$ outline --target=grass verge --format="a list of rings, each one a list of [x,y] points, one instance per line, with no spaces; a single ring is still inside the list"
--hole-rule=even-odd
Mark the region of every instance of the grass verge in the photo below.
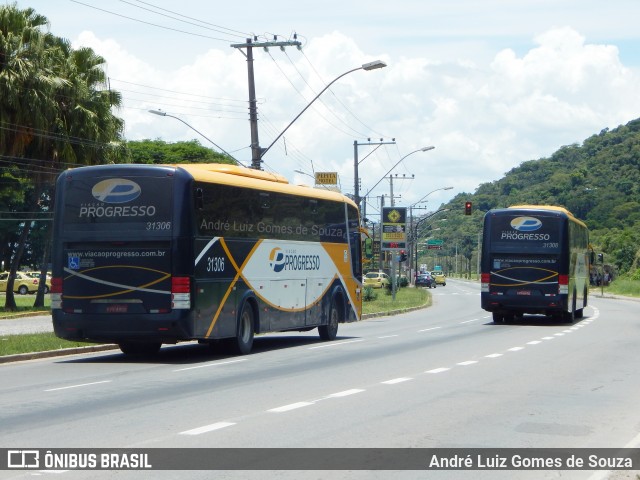
[[[431,295],[425,288],[402,288],[397,291],[395,301],[392,297],[391,292],[385,289],[379,289],[375,290],[376,296],[375,300],[363,301],[363,314],[370,314],[400,310],[431,305]]]
[[[623,277],[615,279],[609,286],[604,287],[604,291],[611,294],[635,297],[640,297],[640,281],[626,278]],[[598,290],[601,288],[597,286]]]
[[[92,345],[88,343],[70,341],[58,338],[51,332],[46,333],[23,334],[15,335],[8,335],[0,336],[0,356],[37,352],[62,349],[66,348],[83,347]]]
[[[17,294],[14,296],[17,308],[17,311],[6,311],[5,304],[6,298],[4,292],[0,296],[0,320],[19,317],[29,313],[38,314],[43,312],[50,313],[50,295],[45,295],[44,303],[45,303],[44,307],[34,307],[35,295],[19,295]]]
[[[35,333],[33,334],[6,335],[0,336],[0,356],[56,350],[70,348],[91,346],[89,343],[70,341],[58,338],[52,333]],[[395,294],[397,299],[393,300],[391,293],[380,289],[375,300],[363,302],[363,314],[381,313],[431,305],[431,295],[423,288],[402,288]],[[1,310],[0,315],[5,316]],[[33,297],[31,297],[31,303],[33,303]]]

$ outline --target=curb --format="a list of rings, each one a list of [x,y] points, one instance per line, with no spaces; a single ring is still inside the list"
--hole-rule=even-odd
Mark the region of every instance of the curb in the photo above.
[[[87,353],[91,353],[119,349],[118,345],[112,344],[68,348],[56,350],[18,354],[4,356],[0,356],[0,364],[22,361],[71,355]],[[426,308],[428,305],[421,306],[384,312],[380,312],[362,315],[362,320],[386,316],[390,316]]]
[[[0,356],[0,364],[21,361],[70,355],[106,351],[120,348],[114,344],[106,344],[104,345],[99,345],[83,347],[77,347],[39,352],[35,352],[2,356]]]

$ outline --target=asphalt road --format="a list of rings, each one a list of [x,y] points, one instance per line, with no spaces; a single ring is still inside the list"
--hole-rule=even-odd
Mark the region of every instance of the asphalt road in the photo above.
[[[252,355],[232,358],[195,344],[163,347],[158,357],[135,360],[113,352],[0,364],[0,448],[114,448],[324,447],[523,448],[637,447],[640,443],[640,371],[638,302],[594,298],[583,319],[570,326],[531,316],[514,325],[494,325],[488,313],[481,310],[477,285],[452,280],[432,291],[435,305],[428,309],[341,326],[336,342],[319,342],[317,332],[280,334],[257,337]],[[386,478],[543,478],[594,479],[607,478],[606,471],[539,470],[526,472],[502,471],[448,471],[432,472],[406,471],[218,471],[153,471],[153,478]],[[91,478],[150,478],[148,472],[91,472]],[[87,478],[87,472],[60,472],[60,478]],[[30,475],[4,471],[0,478],[22,478]]]

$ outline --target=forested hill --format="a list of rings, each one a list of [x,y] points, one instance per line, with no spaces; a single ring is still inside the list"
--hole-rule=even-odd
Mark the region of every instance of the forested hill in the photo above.
[[[525,203],[556,205],[564,206],[576,216],[586,222],[592,231],[604,228],[619,228],[640,222],[640,118],[610,131],[605,130],[586,139],[581,146],[576,144],[562,147],[549,158],[528,161],[513,169],[498,181],[481,185],[473,196],[474,206],[482,210]]]
[[[446,207],[459,212],[465,200],[472,200],[476,217],[491,209],[519,204],[541,204],[563,206],[589,225],[593,245],[609,254],[612,261],[623,271],[629,270],[635,260],[637,269],[640,243],[640,118],[612,130],[606,129],[588,138],[580,145],[576,144],[562,147],[549,158],[527,161],[508,172],[502,179],[480,185],[473,195],[460,194]]]

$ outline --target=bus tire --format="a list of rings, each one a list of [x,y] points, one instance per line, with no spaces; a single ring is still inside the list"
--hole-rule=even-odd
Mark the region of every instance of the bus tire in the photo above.
[[[498,312],[494,312],[492,313],[493,323],[495,324],[499,324],[504,322],[504,316]]]
[[[159,342],[123,342],[118,344],[121,351],[126,355],[136,355],[140,356],[147,355],[153,355],[158,353],[160,349],[162,344]]]
[[[329,341],[335,340],[337,334],[339,323],[340,317],[340,313],[337,306],[335,300],[331,305],[329,313],[328,324],[319,326],[318,329],[319,335],[322,340]]]
[[[237,325],[237,330],[235,338],[229,339],[231,350],[235,353],[242,355],[248,354],[251,352],[254,339],[254,311],[250,303],[245,301],[239,314]]]

